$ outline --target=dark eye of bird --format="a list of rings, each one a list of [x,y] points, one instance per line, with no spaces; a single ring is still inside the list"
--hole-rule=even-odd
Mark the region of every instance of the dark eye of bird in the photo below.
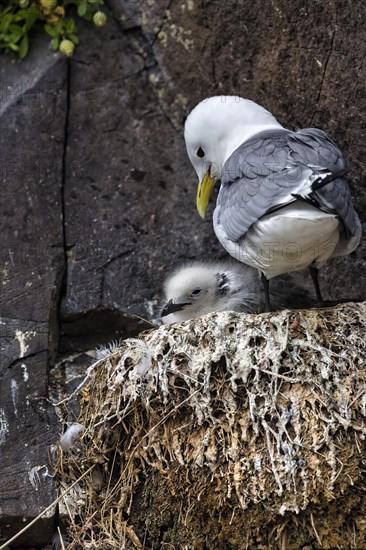
[[[196,296],[200,294],[201,293],[201,289],[196,289],[192,291],[192,295]]]
[[[197,151],[197,156],[201,158],[202,158],[206,155],[205,154],[202,148],[200,146],[199,149]]]

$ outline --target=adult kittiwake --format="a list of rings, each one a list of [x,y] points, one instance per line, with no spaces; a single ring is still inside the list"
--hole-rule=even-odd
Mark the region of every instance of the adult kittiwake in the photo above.
[[[195,261],[187,263],[173,272],[166,280],[164,286],[166,303],[161,314],[163,323],[170,323],[195,318],[216,311],[239,311],[249,313],[259,313],[265,311],[266,306],[265,293],[260,281],[257,270],[242,263],[232,261],[209,263]],[[295,280],[293,276],[287,274],[276,277],[271,287],[271,301],[274,308],[297,308],[312,307],[314,303],[305,287]]]
[[[336,144],[321,129],[309,128],[293,131],[285,129],[269,111],[252,101],[235,96],[216,96],[204,100],[193,109],[185,122],[185,139],[189,158],[198,175],[197,210],[203,218],[215,183],[218,179],[221,183],[214,214],[214,230],[223,247],[236,259],[259,270],[266,295],[266,309],[270,311],[269,280],[281,274],[310,267],[318,303],[324,304],[318,284],[318,270],[330,258],[349,254],[358,246],[361,236],[361,224],[353,207],[350,191],[344,178],[346,162]]]

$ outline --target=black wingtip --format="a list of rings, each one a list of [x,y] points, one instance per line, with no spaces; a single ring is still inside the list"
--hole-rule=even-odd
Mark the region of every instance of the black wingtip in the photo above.
[[[343,169],[336,172],[334,172],[325,177],[319,177],[313,182],[311,187],[313,191],[317,191],[329,183],[335,180],[336,179],[343,177],[347,174],[348,170],[349,169]]]
[[[316,207],[319,208],[320,206],[318,202],[309,196],[304,196],[297,194],[293,193],[292,195],[295,199],[306,203]]]

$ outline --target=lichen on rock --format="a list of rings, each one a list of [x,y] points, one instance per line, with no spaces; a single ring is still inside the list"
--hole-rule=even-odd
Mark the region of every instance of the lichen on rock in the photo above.
[[[214,313],[198,319],[162,327],[121,343],[119,347],[90,367],[80,394],[81,416],[76,420],[85,427],[81,442],[67,455],[60,453],[57,468],[61,488],[66,489],[93,464],[94,470],[64,497],[70,521],[71,548],[160,548],[164,542],[180,548],[297,548],[308,545],[313,548],[364,548],[366,525],[363,519],[365,490],[362,478],[364,474],[366,400],[365,345],[366,304],[346,304],[333,309],[292,311],[286,310],[272,314],[250,315],[231,312]],[[62,416],[67,408],[63,406],[58,410]]]

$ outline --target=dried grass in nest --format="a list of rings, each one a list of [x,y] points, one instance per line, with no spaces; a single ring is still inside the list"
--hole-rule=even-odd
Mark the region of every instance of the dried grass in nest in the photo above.
[[[366,530],[364,473],[366,418],[366,347],[365,342],[366,304],[347,304],[331,310],[285,311],[274,314],[250,315],[226,312],[158,329],[141,336],[141,340],[126,340],[108,356],[92,366],[80,392],[80,423],[85,427],[82,439],[70,453],[59,453],[57,471],[61,488],[66,489],[93,464],[93,471],[71,490],[64,500],[64,509],[69,517],[70,549],[172,548],[282,548],[364,548]],[[66,416],[67,403],[58,408]]]

